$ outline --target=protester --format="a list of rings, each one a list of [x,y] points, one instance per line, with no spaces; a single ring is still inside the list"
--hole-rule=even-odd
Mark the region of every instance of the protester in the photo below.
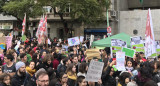
[[[0,75],[0,86],[11,86],[11,76],[9,74],[5,73],[4,73]]]
[[[11,85],[14,86],[19,86],[24,85],[25,86],[26,85],[28,81],[26,80],[27,76],[26,74],[25,63],[20,61],[16,63],[16,73],[13,77],[11,81]]]
[[[2,72],[4,73],[8,73],[12,76],[14,76],[16,71],[15,63],[13,61],[14,57],[10,54],[8,54],[4,57],[4,61],[6,64],[2,66]]]
[[[87,82],[85,81],[85,77],[83,76],[79,76],[77,79],[77,85],[75,86],[87,86]]]
[[[37,86],[49,86],[49,77],[46,71],[39,71],[36,75],[36,80],[37,78],[36,82]]]

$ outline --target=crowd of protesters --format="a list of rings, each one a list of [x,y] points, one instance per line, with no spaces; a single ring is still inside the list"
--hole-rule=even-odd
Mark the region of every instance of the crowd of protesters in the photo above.
[[[87,46],[89,49],[88,41],[79,45],[68,47],[67,41],[58,42],[55,37],[55,39],[50,41],[53,43],[51,45],[45,44],[38,44],[38,43],[35,38],[29,39],[28,39],[24,42],[22,42],[17,50],[15,50],[15,46],[17,45],[18,39],[14,38],[13,40],[12,47],[6,51],[6,48],[0,56],[0,86],[160,86],[159,81],[160,83],[160,55],[153,59],[151,58],[145,58],[143,52],[135,53],[137,54],[133,57],[135,58],[126,57],[125,62],[126,71],[119,71],[114,68],[115,63],[116,65],[116,61],[115,59],[111,57],[110,48],[108,47],[102,50],[100,50],[100,52],[101,60],[96,57],[92,59],[87,59],[86,52]],[[102,75],[98,82],[87,82],[85,79],[89,65],[89,64],[91,60],[99,61],[104,62],[104,65]]]

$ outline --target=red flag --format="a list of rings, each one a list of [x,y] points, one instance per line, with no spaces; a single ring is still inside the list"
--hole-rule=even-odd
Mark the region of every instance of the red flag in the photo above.
[[[47,30],[47,14],[45,17],[44,23],[43,21],[43,25],[41,29],[42,33],[41,34],[42,37],[44,35],[46,38],[48,33]]]
[[[145,56],[148,57],[155,53],[156,53],[155,39],[154,36],[153,27],[151,13],[150,9],[149,8],[148,12],[146,26],[145,39]]]
[[[23,26],[22,31],[22,36],[23,36],[25,32],[26,20],[26,12],[25,14],[22,25]]]

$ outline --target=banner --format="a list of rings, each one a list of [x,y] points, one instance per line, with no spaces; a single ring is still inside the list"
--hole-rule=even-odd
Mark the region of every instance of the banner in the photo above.
[[[131,44],[130,42],[131,46],[131,49],[133,49],[137,52],[145,52],[144,49],[144,40],[143,42],[142,37],[138,36],[134,36],[136,37],[131,37]]]
[[[90,38],[90,45],[91,47],[93,40],[94,42],[94,35],[91,35]]]
[[[145,39],[145,54],[146,58],[147,58],[153,54],[156,53],[156,48],[154,35],[153,28],[152,20],[151,13],[150,9],[149,8],[148,12],[146,26]]]
[[[99,79],[101,79],[102,71],[104,64],[103,62],[99,62],[97,61],[91,60],[87,73],[86,78],[85,77],[86,81],[97,82],[98,82]]]
[[[126,70],[125,67],[125,52],[116,52],[116,67],[118,70],[119,71],[125,71]]]
[[[7,50],[10,48],[11,48],[12,44],[12,36],[5,36],[6,40]]]
[[[4,51],[5,47],[5,43],[0,43],[0,49],[3,49]]]
[[[123,52],[125,52],[125,56],[127,56],[133,58],[135,54],[135,51],[131,49],[127,48],[123,48],[122,51]]]
[[[79,37],[74,37],[72,38],[68,38],[68,42],[69,46],[79,45],[80,44]]]
[[[84,37],[85,36],[80,36],[80,42],[83,43]]]

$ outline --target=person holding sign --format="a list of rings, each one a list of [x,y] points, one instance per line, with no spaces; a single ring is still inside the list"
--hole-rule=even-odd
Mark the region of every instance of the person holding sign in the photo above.
[[[117,62],[115,60],[111,62],[104,73],[102,75],[102,84],[105,86],[116,86],[116,80],[114,74],[115,76],[115,72],[113,68],[111,67]]]

